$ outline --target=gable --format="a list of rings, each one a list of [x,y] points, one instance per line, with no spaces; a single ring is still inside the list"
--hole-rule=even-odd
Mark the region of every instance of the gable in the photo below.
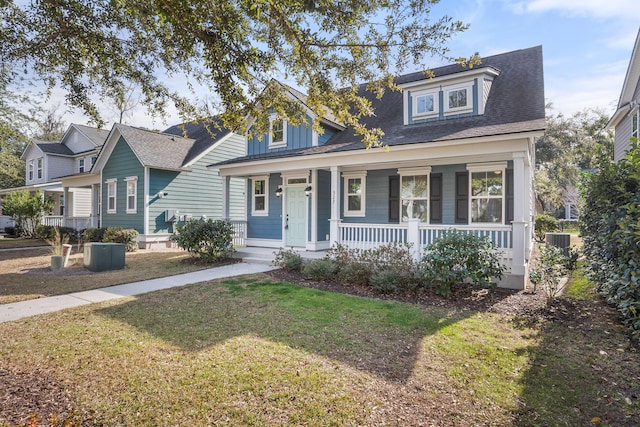
[[[123,136],[120,136],[113,149],[102,170],[103,179],[114,178],[123,178],[127,176],[137,176],[142,174],[143,169],[143,165],[140,163],[135,154]]]
[[[97,149],[96,144],[89,138],[75,127],[76,126],[72,124],[59,143],[64,145],[70,149],[74,153],[80,153],[89,151]]]

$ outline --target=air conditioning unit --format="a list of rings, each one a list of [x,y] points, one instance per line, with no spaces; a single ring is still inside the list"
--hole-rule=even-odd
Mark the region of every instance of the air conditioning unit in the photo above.
[[[178,220],[179,211],[174,209],[168,209],[166,210],[165,211],[165,222],[177,222]]]

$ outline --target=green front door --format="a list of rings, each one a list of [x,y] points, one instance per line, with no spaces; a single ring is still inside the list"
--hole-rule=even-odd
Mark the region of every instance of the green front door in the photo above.
[[[306,208],[307,198],[303,187],[286,187],[286,207],[285,230],[285,246],[306,247]]]

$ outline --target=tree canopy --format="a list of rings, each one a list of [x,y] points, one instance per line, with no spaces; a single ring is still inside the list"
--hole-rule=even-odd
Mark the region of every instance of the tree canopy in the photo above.
[[[536,191],[545,211],[552,211],[567,202],[575,206],[577,203],[578,193],[577,189],[580,172],[596,167],[600,157],[613,158],[613,132],[605,130],[608,120],[608,116],[602,109],[586,109],[567,117],[561,113],[555,115],[547,114],[547,128],[543,137],[536,142]],[[551,106],[547,106],[548,112],[552,110]]]
[[[193,88],[202,87],[217,95],[224,126],[242,130],[247,116],[253,118],[255,131],[262,134],[268,130],[268,115],[274,111],[295,123],[303,122],[302,107],[291,100],[279,84],[269,84],[273,79],[291,82],[307,91],[307,106],[317,118],[313,124],[319,131],[319,120],[328,107],[342,124],[354,127],[367,147],[379,143],[380,131],[361,126],[359,118],[373,113],[370,102],[357,94],[356,87],[365,82],[379,95],[385,90],[394,88],[393,76],[411,65],[426,69],[425,61],[434,56],[451,60],[446,43],[454,35],[467,27],[447,15],[433,19],[430,15],[437,0],[348,0],[337,2],[329,0],[93,0],[32,0],[28,3],[0,0],[0,62],[10,65],[4,69],[5,77],[11,79],[24,72],[44,80],[50,88],[58,85],[66,90],[66,103],[82,110],[98,125],[104,124],[94,99],[122,99],[131,85],[140,89],[142,102],[152,114],[164,115],[170,102],[176,106],[184,119],[193,119],[206,109],[198,107],[197,94],[181,93],[172,82],[183,77]]]

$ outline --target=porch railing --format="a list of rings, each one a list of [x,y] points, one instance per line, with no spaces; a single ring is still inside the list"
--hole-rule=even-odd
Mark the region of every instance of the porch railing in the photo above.
[[[233,228],[233,245],[236,247],[246,246],[246,240],[245,242],[247,226],[247,221],[241,220],[231,220]]]
[[[340,243],[349,247],[362,250],[375,248],[392,242],[405,243],[414,243],[414,250],[417,258],[422,257],[425,251],[425,247],[441,236],[447,231],[454,228],[472,234],[489,237],[494,243],[499,252],[503,264],[510,270],[512,257],[513,235],[512,226],[508,225],[475,226],[466,225],[462,226],[448,225],[420,225],[412,230],[408,224],[376,224],[342,223],[339,226],[339,235]]]
[[[44,216],[42,222],[43,224],[49,226],[68,227],[73,228],[77,230],[82,230],[88,228],[94,228],[98,227],[98,216],[80,217],[69,217],[65,218],[64,216]]]

